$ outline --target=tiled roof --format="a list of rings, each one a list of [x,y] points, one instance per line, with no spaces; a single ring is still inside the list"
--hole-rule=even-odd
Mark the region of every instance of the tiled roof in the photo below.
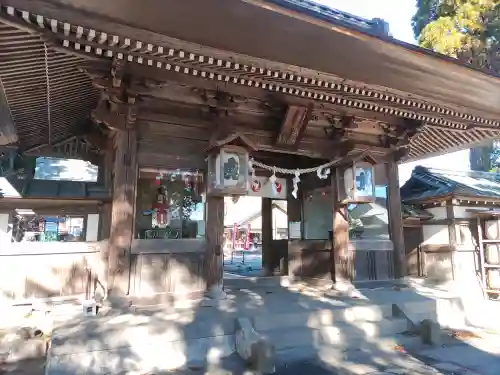
[[[284,7],[313,17],[325,21],[350,27],[353,27],[378,36],[389,36],[389,24],[381,19],[375,18],[371,20],[347,13],[313,1],[307,0],[266,0],[272,3],[275,3]]]
[[[402,215],[403,219],[412,218],[424,220],[428,220],[433,218],[434,216],[429,212],[425,210],[411,205],[406,204],[402,204]]]
[[[500,174],[496,173],[471,171],[453,171],[434,169],[429,169],[418,165],[413,171],[411,177],[401,188],[401,196],[404,201],[424,200],[452,195],[456,196],[500,199]]]

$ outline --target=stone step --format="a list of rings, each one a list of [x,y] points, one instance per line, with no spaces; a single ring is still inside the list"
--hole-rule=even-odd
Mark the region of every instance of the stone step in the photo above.
[[[254,328],[260,332],[265,332],[270,330],[300,327],[319,328],[325,326],[333,326],[339,323],[376,322],[384,321],[384,319],[392,317],[392,305],[362,305],[356,306],[348,307],[295,312],[276,314],[261,314],[255,315],[251,318]]]
[[[324,346],[348,346],[357,345],[362,342],[375,342],[382,337],[390,337],[403,332],[407,331],[407,323],[406,319],[388,319],[377,322],[357,322],[354,324],[344,323],[340,323],[330,326],[322,326],[318,328],[312,328],[306,327],[302,328],[296,327],[292,329],[279,329],[266,331],[262,334],[266,338],[275,346],[276,350],[280,350],[300,346],[312,346],[317,348]]]
[[[235,352],[234,335],[227,335],[184,340],[164,341],[159,337],[153,337],[144,342],[140,340],[131,342],[129,346],[125,346],[103,350],[98,349],[57,355],[53,348],[49,349],[46,367],[46,375],[72,375],[80,373],[99,374],[138,373],[142,374],[169,371],[191,365],[199,365],[209,362],[217,363]]]
[[[388,353],[392,355],[396,352],[404,353],[408,351],[412,351],[423,347],[419,336],[409,336],[405,334],[395,334],[395,335],[384,337],[380,337],[375,340],[346,340],[335,345],[327,345],[318,347],[313,345],[299,345],[292,347],[288,347],[276,350],[276,365],[285,364],[294,361],[308,359],[315,357],[329,358],[347,351],[358,351],[372,353]]]
[[[224,279],[224,289],[250,289],[252,290],[256,288],[278,288],[289,285],[291,282],[289,276],[272,276],[268,277],[254,277],[234,278],[230,278]]]

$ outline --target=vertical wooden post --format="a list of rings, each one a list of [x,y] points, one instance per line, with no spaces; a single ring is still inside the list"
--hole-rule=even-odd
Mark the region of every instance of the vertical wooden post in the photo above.
[[[216,196],[208,196],[206,203],[206,241],[207,245],[205,262],[206,272],[205,270],[206,277],[207,291],[210,297],[217,298],[222,294],[222,279],[223,275],[222,264],[222,247],[224,228],[224,198]]]
[[[332,173],[331,181],[332,203],[332,214],[333,218],[332,229],[332,242],[331,269],[332,279],[334,283],[338,281],[349,279],[349,270],[345,267],[349,267],[348,256],[349,251],[348,247],[349,243],[349,227],[347,217],[346,209],[345,205],[341,204],[339,200],[339,195],[337,185],[337,180],[344,171],[340,168],[335,168],[335,173]]]
[[[108,138],[106,143],[107,147],[103,156],[102,160],[102,164],[99,168],[100,171],[99,176],[99,183],[105,187],[107,191],[112,192],[114,160],[113,162],[114,150],[113,139]],[[110,234],[111,220],[111,214],[112,206],[111,202],[105,202],[102,207],[100,211],[100,223],[99,238],[100,240],[109,239]]]
[[[262,266],[266,276],[273,276],[272,261],[272,253],[273,236],[272,213],[272,199],[268,198],[262,198],[261,212],[262,224]]]
[[[297,198],[294,198],[291,194],[293,190],[293,183],[291,179],[287,179],[287,212],[288,222],[301,222],[301,226],[303,229],[302,216],[303,194],[299,194]]]
[[[116,130],[114,141],[115,155],[114,164],[113,195],[110,233],[108,247],[109,266],[108,281],[108,292],[117,295],[128,294],[129,290],[130,276],[130,249],[134,233],[135,213],[135,205],[138,169],[137,160],[137,133],[136,129]]]
[[[396,160],[392,156],[386,165],[386,170],[388,182],[388,202],[389,230],[390,236],[394,246],[394,268],[395,278],[401,278],[406,276],[406,269],[405,252],[403,227],[402,210],[402,205],[400,193],[398,166]]]
[[[291,241],[298,240],[302,240],[304,237],[303,208],[304,200],[304,195],[300,188],[297,198],[293,197],[292,193],[293,189],[293,181],[289,178],[287,181],[287,216],[288,228],[291,222],[300,222],[300,238],[296,239],[293,239],[288,236],[288,241],[287,252],[283,271],[283,275],[289,275],[289,269],[291,254]],[[289,230],[290,235],[290,227]]]
[[[451,269],[452,275],[451,273],[452,280],[455,280],[455,254],[457,247],[457,235],[455,218],[453,204],[453,200],[448,200],[446,203],[446,209],[448,224],[449,243],[450,247],[450,253]]]

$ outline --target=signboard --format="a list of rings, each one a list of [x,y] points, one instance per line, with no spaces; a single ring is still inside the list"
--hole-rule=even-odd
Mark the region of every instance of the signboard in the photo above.
[[[287,199],[286,186],[286,179],[281,178],[277,178],[274,184],[270,181],[268,177],[253,177],[255,178],[250,178],[248,192],[248,196],[255,196],[264,198],[281,199]]]

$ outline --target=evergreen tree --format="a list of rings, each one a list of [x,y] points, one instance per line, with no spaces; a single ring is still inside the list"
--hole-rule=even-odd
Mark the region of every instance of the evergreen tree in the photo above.
[[[412,23],[413,30],[420,46],[456,58],[461,61],[468,63],[475,67],[488,70],[500,75],[500,0],[417,0],[417,11],[413,18]],[[470,155],[470,165],[473,170],[489,171],[497,166],[498,156],[498,146],[492,143],[484,147],[472,149]]]

